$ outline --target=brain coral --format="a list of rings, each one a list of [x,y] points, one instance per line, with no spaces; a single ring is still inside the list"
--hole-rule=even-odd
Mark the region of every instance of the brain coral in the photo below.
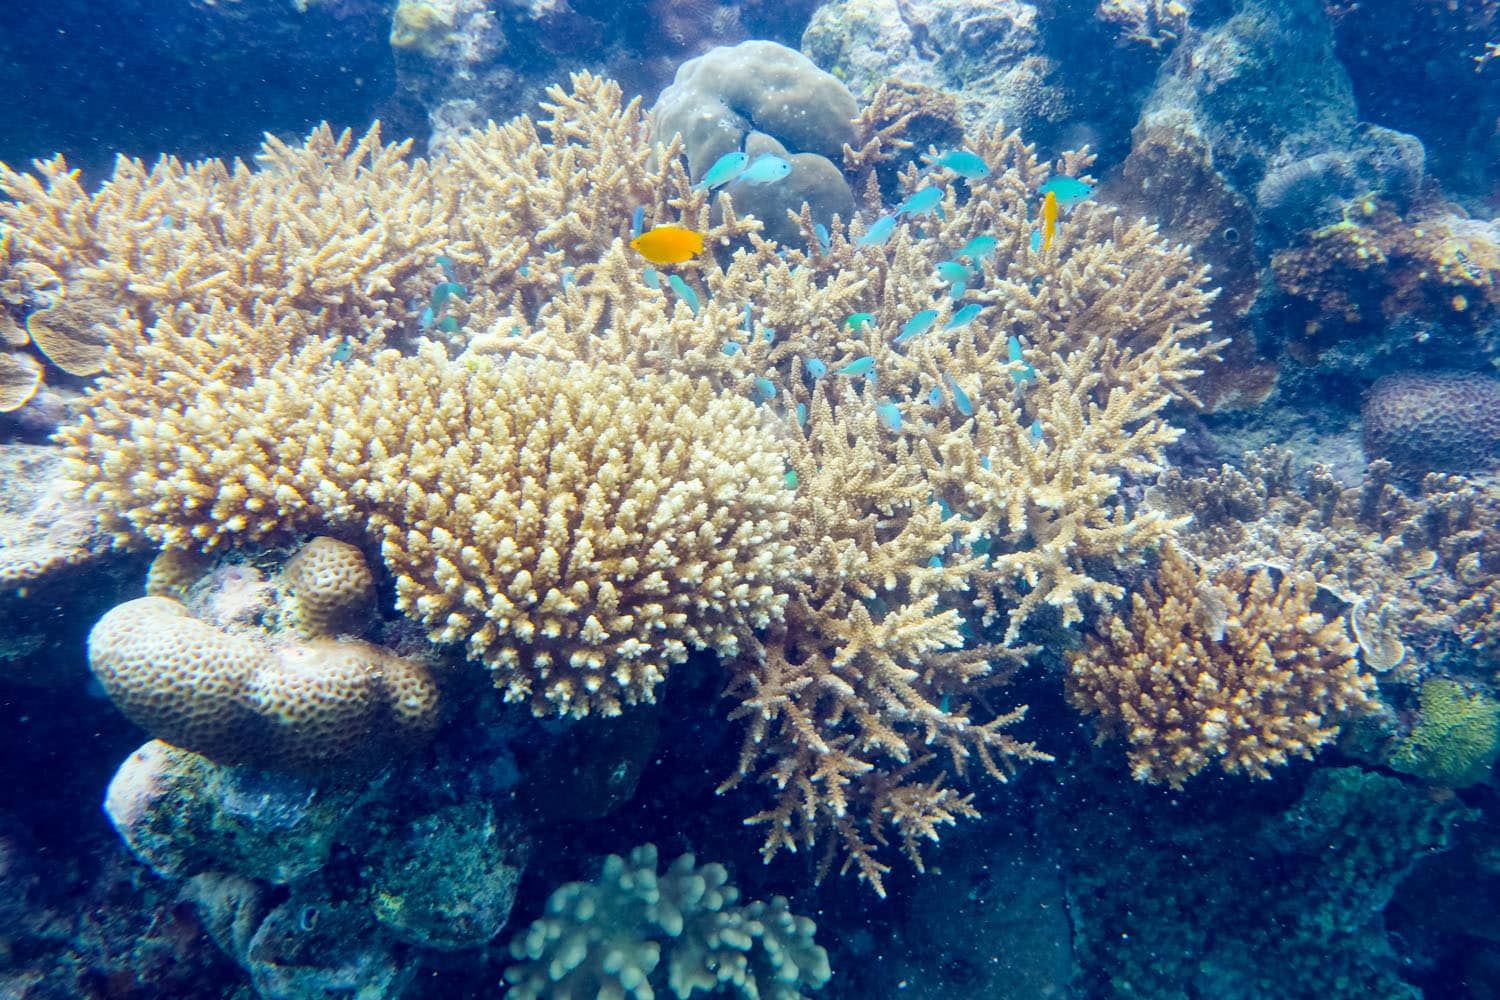
[[[1474,472],[1492,467],[1500,457],[1500,380],[1476,374],[1450,373],[1415,373],[1387,376],[1374,383],[1363,405],[1363,434],[1365,455],[1370,459],[1385,458],[1403,474],[1418,474],[1431,471]]]
[[[1283,575],[1278,583],[1269,570],[1226,569],[1205,580],[1188,559],[1171,547],[1164,549],[1156,587],[1147,584],[1133,597],[1130,617],[1114,616],[1072,656],[1067,695],[1076,708],[1100,716],[1100,738],[1123,737],[1131,745],[1127,755],[1137,780],[1178,786],[1215,761],[1227,773],[1243,772],[1261,778],[1293,756],[1309,757],[1338,733],[1338,718],[1372,710],[1374,678],[1358,672],[1355,647],[1339,619],[1327,620],[1309,606],[1317,587],[1311,574]]]
[[[302,547],[286,564],[282,572],[283,583],[289,591],[298,628],[309,636],[330,635],[349,627],[361,612],[369,610],[374,602],[374,578],[358,547],[321,535]]]
[[[186,605],[169,596],[149,596],[114,607],[94,627],[89,636],[89,664],[108,695],[127,716],[161,740],[222,762],[305,768],[351,760],[426,735],[437,722],[437,687],[422,665],[365,642],[319,637],[299,639],[253,627],[235,627],[196,618]],[[181,579],[178,593],[197,592]],[[215,607],[211,594],[205,595],[207,607]],[[316,546],[313,560],[328,546]]]

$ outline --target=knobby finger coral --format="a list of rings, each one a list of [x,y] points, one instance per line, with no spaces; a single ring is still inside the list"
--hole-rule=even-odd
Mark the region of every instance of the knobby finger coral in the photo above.
[[[1311,608],[1317,585],[1310,574],[1274,574],[1270,569],[1226,569],[1206,578],[1175,547],[1164,548],[1155,585],[1147,584],[1132,598],[1129,616],[1111,616],[1070,659],[1067,695],[1076,708],[1099,717],[1099,739],[1124,738],[1131,770],[1138,781],[1178,786],[1210,765],[1262,779],[1293,757],[1308,758],[1337,735],[1341,719],[1375,710],[1374,677],[1359,672],[1355,648],[1340,619],[1329,620]]]
[[[742,997],[769,1000],[794,1000],[820,988],[832,977],[826,953],[814,940],[815,922],[790,912],[785,898],[743,903],[722,864],[697,865],[693,854],[684,854],[659,873],[656,847],[648,844],[633,850],[628,859],[609,855],[598,881],[567,883],[551,893],[545,914],[512,940],[511,954],[518,962],[505,971],[510,995],[518,1000],[588,996],[650,1000],[668,988],[679,1000],[722,989]]]

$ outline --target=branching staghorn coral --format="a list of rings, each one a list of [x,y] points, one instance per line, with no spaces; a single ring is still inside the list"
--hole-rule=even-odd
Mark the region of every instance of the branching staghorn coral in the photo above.
[[[1070,660],[1067,695],[1077,709],[1100,716],[1100,738],[1121,737],[1129,744],[1128,758],[1136,780],[1177,786],[1213,763],[1225,771],[1262,778],[1294,756],[1308,758],[1337,735],[1341,719],[1375,710],[1374,677],[1360,672],[1342,619],[1326,619],[1311,607],[1318,586],[1310,574],[1274,575],[1269,569],[1224,569],[1208,577],[1172,545],[1163,548],[1156,582],[1133,595],[1130,615],[1110,617]]]
[[[765,855],[818,844],[879,889],[890,839],[920,865],[919,843],[975,809],[965,787],[976,769],[998,778],[1042,752],[1006,732],[1023,714],[998,691],[1027,654],[1026,628],[1070,623],[1122,594],[1116,571],[1173,531],[1174,518],[1128,504],[1122,485],[1160,472],[1163,446],[1178,435],[1162,414],[1218,351],[1200,317],[1211,297],[1204,269],[1144,224],[1128,225],[1097,204],[1076,207],[1046,251],[1030,248],[1036,191],[1053,171],[1082,175],[1087,153],[1043,165],[1016,136],[980,135],[969,144],[991,166],[988,178],[960,183],[943,171],[901,173],[906,195],[928,184],[942,188],[941,213],[901,219],[887,242],[871,238],[872,220],[838,221],[824,233],[800,216],[806,247],[772,244],[723,192],[693,191],[674,145],[652,152],[638,103],[623,106],[614,84],[579,75],[570,94],[555,88],[546,122],[523,119],[464,137],[434,160],[408,159],[400,147],[344,147],[316,136],[302,152],[273,148],[267,159],[283,186],[308,176],[331,188],[326,209],[288,202],[312,221],[281,229],[273,205],[260,209],[265,231],[326,235],[339,253],[303,247],[281,252],[357,287],[335,300],[244,286],[244,274],[176,288],[187,300],[118,307],[103,329],[114,349],[81,417],[65,433],[80,481],[106,506],[118,541],[217,550],[332,525],[380,543],[404,611],[492,667],[504,692],[544,713],[612,712],[643,698],[687,648],[710,648],[726,658],[746,737],[737,781],[768,786]],[[702,231],[709,251],[652,279],[626,245],[636,207],[643,225],[677,222]],[[177,169],[211,200],[258,173],[208,165]],[[405,197],[380,193],[390,183],[428,195],[407,234]],[[382,234],[357,254],[347,246],[352,219]],[[959,254],[967,272],[959,290],[935,268]],[[72,271],[55,282],[60,297],[88,281]],[[442,284],[443,324],[434,323],[433,284]],[[151,244],[168,265],[180,244]],[[902,335],[928,309],[929,330]],[[144,226],[130,240],[170,240]]]

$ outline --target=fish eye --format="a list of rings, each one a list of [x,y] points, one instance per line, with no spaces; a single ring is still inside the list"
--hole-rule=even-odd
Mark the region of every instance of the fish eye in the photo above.
[[[1236,227],[1231,226],[1225,228],[1222,232],[1222,237],[1225,242],[1233,245],[1239,243],[1240,235]]]

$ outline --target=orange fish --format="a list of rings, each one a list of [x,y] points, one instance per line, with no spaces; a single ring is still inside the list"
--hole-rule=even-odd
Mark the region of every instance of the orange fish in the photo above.
[[[1045,196],[1042,207],[1042,247],[1043,253],[1049,249],[1055,233],[1059,210],[1057,195],[1049,189]]]
[[[652,264],[661,265],[682,263],[701,253],[704,247],[704,239],[701,234],[677,225],[659,225],[641,234],[630,241],[630,246]]]

